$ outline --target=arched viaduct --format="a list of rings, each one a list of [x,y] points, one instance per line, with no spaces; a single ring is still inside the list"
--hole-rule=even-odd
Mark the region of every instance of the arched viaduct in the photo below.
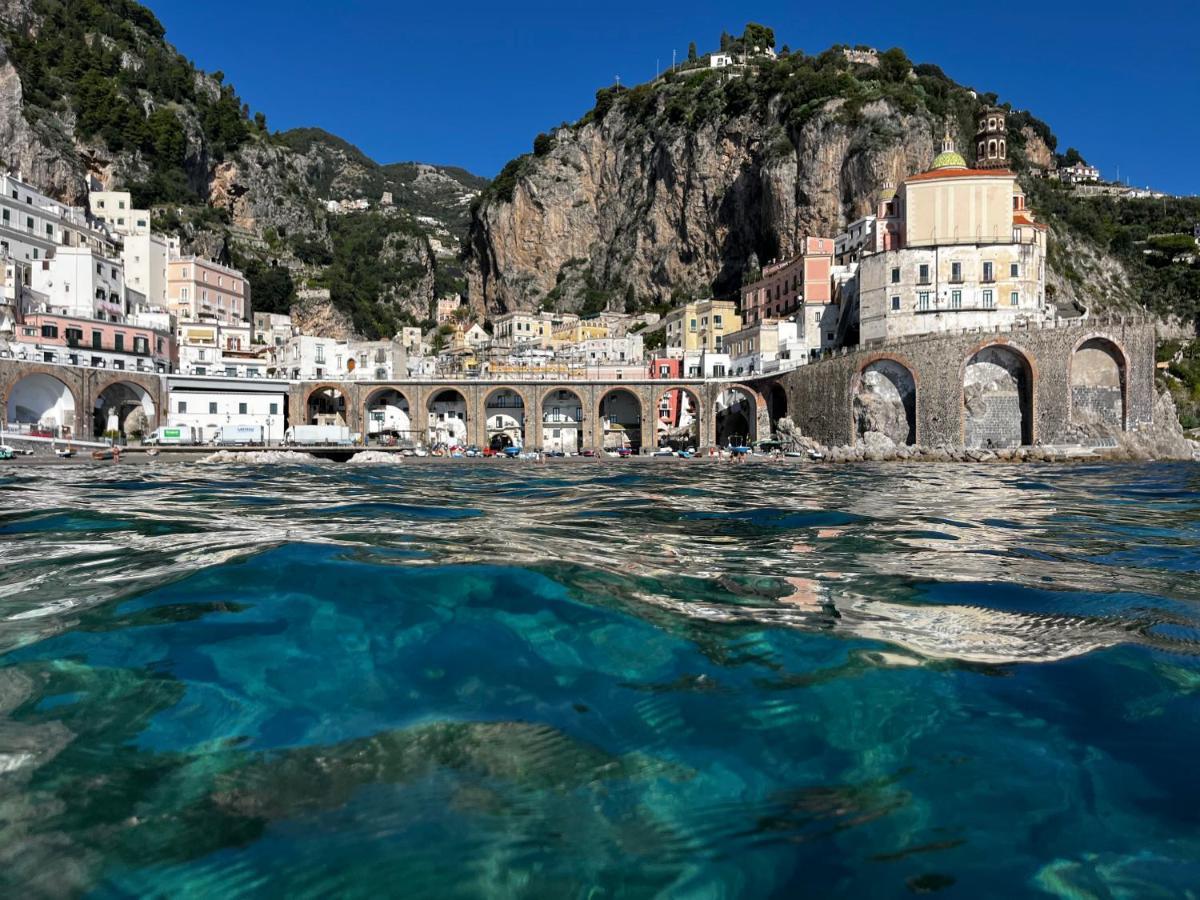
[[[484,446],[489,438],[488,411],[520,415],[525,445],[544,447],[548,430],[559,427],[558,403],[578,410],[578,446],[599,449],[604,443],[604,421],[619,396],[624,424],[648,450],[658,445],[660,412],[666,395],[690,397],[697,447],[708,448],[731,439],[728,427],[719,435],[718,408],[726,409],[730,397],[740,397],[738,439],[766,438],[785,414],[807,435],[829,446],[852,444],[862,436],[864,420],[892,430],[898,441],[925,445],[972,446],[1068,442],[1073,426],[1095,420],[1133,431],[1153,420],[1156,334],[1153,325],[1133,322],[1088,323],[931,335],[844,350],[785,373],[741,379],[521,380],[438,380],[269,382],[287,396],[287,422],[297,424],[311,421],[310,400],[320,391],[336,391],[343,399],[339,412],[353,432],[365,433],[370,404],[385,391],[395,391],[404,400],[415,434],[427,434],[430,410],[447,391],[459,398],[464,442]],[[76,437],[91,437],[98,403],[116,385],[147,400],[149,427],[168,423],[165,413],[174,376],[28,362],[0,359],[0,408],[11,420],[22,396],[58,396],[55,412]]]

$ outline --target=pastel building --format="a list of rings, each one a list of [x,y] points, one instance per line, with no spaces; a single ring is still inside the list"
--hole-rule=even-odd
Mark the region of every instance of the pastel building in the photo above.
[[[1019,321],[1053,317],[1053,310],[1045,302],[1046,227],[1035,221],[1014,173],[1005,168],[969,168],[947,133],[942,150],[928,171],[904,179],[894,196],[882,196],[873,244],[863,250],[858,271],[860,339],[864,341],[888,339],[906,335],[979,327],[992,329]]]
[[[128,324],[49,313],[36,313],[26,316],[17,328],[12,343],[13,357],[31,361],[132,371],[167,373],[174,370],[177,359],[176,340],[170,332]]]
[[[668,313],[663,317],[667,356],[684,356],[707,352],[713,354],[720,354],[725,336],[739,330],[743,324],[735,301],[708,299],[689,303]]]
[[[784,318],[794,314],[802,305],[823,306],[831,302],[830,272],[835,251],[835,238],[806,237],[802,243],[802,252],[791,259],[764,267],[760,278],[742,288],[742,320],[747,325],[753,325],[766,320]]]
[[[167,265],[167,305],[181,321],[214,320],[224,325],[247,320],[250,315],[250,299],[249,287],[242,273],[237,270],[197,256],[171,258]]]

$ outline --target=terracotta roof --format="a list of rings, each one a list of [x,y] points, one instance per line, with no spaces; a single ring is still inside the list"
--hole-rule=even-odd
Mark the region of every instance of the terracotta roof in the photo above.
[[[1031,226],[1035,228],[1046,230],[1049,227],[1043,223],[1036,222],[1023,212],[1014,213],[1013,220],[1013,224]]]
[[[943,169],[929,171],[910,176],[904,180],[907,182],[959,177],[1003,177],[1012,178],[1016,175],[1011,171],[1000,169]]]

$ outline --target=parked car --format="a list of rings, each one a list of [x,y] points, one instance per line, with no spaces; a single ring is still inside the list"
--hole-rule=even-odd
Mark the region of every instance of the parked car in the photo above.
[[[622,447],[617,449],[617,455],[621,458],[627,458],[633,456],[634,454],[631,448],[627,447]]]
[[[548,457],[558,458],[562,458],[566,456],[565,452],[561,450],[550,450],[552,451],[547,451],[545,455]]]
[[[596,458],[596,451],[590,448],[582,450],[580,456],[588,458]]]
[[[473,458],[483,456],[482,452],[479,447],[475,445],[471,445],[465,449],[464,456]]]
[[[667,447],[661,447],[652,454],[654,457],[674,457],[677,455],[675,451]]]

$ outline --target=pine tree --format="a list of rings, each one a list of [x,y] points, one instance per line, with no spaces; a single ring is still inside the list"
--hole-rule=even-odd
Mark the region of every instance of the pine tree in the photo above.
[[[697,49],[694,41],[689,43],[688,52],[688,61],[693,62],[697,60]]]

